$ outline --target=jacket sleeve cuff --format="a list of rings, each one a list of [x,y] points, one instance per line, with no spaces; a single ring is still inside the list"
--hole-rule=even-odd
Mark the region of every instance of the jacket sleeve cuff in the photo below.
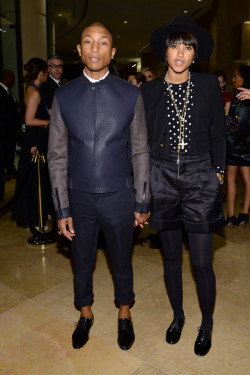
[[[149,211],[149,205],[150,207],[149,203],[140,203],[136,202],[135,211],[135,212],[142,213],[148,213]]]
[[[58,220],[65,218],[73,216],[71,215],[71,211],[70,208],[64,208],[62,209],[58,210],[60,211],[55,211],[57,221]]]

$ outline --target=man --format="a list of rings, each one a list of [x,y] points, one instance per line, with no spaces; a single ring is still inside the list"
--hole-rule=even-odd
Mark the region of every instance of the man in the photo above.
[[[57,55],[54,55],[49,58],[48,63],[48,71],[49,75],[47,81],[41,85],[41,89],[42,95],[44,96],[49,112],[51,109],[53,100],[55,92],[61,85],[61,81],[63,70],[63,62],[61,58]]]
[[[16,169],[14,163],[17,136],[19,121],[18,103],[12,92],[9,90],[14,86],[15,80],[15,75],[13,71],[9,70],[4,70],[0,77],[0,128],[1,146],[0,144],[1,152],[1,175],[0,179],[2,181],[4,173],[5,167],[8,175],[16,175]],[[1,184],[1,189],[0,198],[3,198],[3,181]]]
[[[81,42],[77,47],[80,56],[84,65],[83,75],[60,89],[56,92],[51,115],[48,160],[54,201],[59,230],[72,242],[72,251],[74,267],[75,305],[81,309],[81,316],[72,338],[74,348],[80,348],[86,344],[90,328],[93,323],[91,305],[93,301],[92,278],[93,265],[96,254],[97,233],[100,226],[104,233],[113,269],[115,288],[115,301],[120,307],[118,317],[118,343],[121,349],[128,350],[134,342],[134,334],[130,314],[130,307],[134,300],[132,267],[131,260],[134,224],[142,226],[148,218],[149,202],[149,152],[143,102],[137,88],[109,73],[109,64],[116,51],[113,45],[113,35],[107,27],[97,21],[82,29]],[[134,175],[134,186],[131,173],[131,161]]]

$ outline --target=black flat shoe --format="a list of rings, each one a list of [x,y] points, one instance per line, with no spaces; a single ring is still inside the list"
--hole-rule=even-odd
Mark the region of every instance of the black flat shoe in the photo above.
[[[212,330],[210,331],[205,330],[201,328],[199,329],[199,333],[195,342],[194,351],[196,355],[200,356],[204,356],[207,354],[211,347],[211,344]]]
[[[245,229],[246,227],[246,226],[249,221],[249,216],[248,214],[240,213],[239,214],[236,220],[235,225],[240,226],[245,224]]]
[[[75,330],[73,333],[72,338],[72,344],[74,349],[79,349],[84,346],[87,342],[89,338],[89,333],[90,329],[93,324],[94,320],[94,316],[92,319],[89,319],[84,317],[80,317]]]
[[[236,216],[234,215],[230,217],[227,216],[226,220],[225,218],[225,222],[224,225],[227,227],[231,225],[232,223],[233,227],[233,229],[236,224]]]
[[[181,319],[175,318],[169,327],[166,333],[166,341],[170,344],[175,344],[179,341],[184,324],[184,319]]]
[[[134,330],[133,332],[133,327],[131,319],[118,319],[118,343],[119,347],[123,350],[129,350],[133,344],[135,339]]]

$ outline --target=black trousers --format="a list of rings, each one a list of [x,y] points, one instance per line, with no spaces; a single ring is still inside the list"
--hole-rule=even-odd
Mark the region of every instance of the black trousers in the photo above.
[[[72,250],[74,270],[75,303],[79,308],[91,304],[94,296],[93,291],[93,280],[92,276],[94,263],[96,255],[98,231],[100,226],[104,233],[113,270],[115,289],[115,299],[116,303],[124,305],[130,304],[134,301],[133,282],[133,273],[131,260],[133,243],[134,221],[135,199],[133,189],[127,189],[122,191],[102,194],[88,193],[69,189],[69,196],[75,234],[72,243]]]

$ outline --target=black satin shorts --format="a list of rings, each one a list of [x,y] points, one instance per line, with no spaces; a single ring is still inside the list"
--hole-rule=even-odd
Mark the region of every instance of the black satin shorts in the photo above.
[[[178,174],[177,155],[172,155],[170,160],[151,160],[151,193],[152,197],[151,204],[151,215],[150,224],[153,229],[164,230],[178,229],[183,225],[184,229],[190,232],[199,233],[207,233],[212,232],[218,227],[224,225],[224,216],[221,196],[220,191],[220,183],[215,171],[211,163],[210,153],[200,155],[181,158],[179,172],[180,179],[177,178]]]

